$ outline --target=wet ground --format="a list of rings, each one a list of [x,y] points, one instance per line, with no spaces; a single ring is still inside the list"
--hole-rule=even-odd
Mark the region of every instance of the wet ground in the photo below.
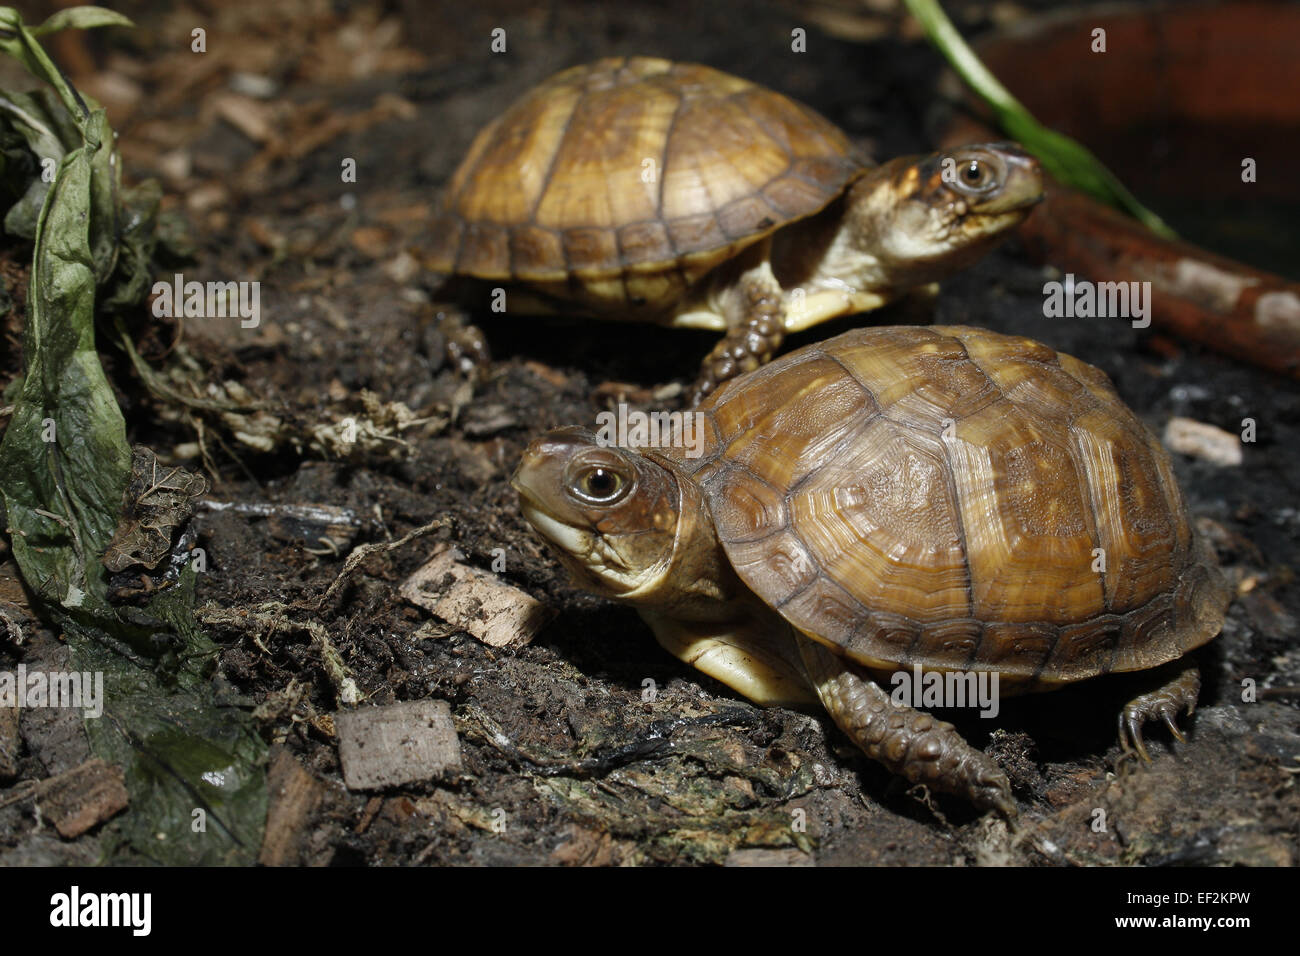
[[[117,353],[106,354],[135,441],[212,478],[211,502],[331,506],[353,514],[327,547],[315,527],[203,507],[195,520],[209,563],[198,597],[222,649],[219,678],[254,711],[272,749],[272,792],[297,794],[267,862],[319,864],[710,863],[764,859],[735,850],[784,850],[775,860],[841,864],[1293,864],[1300,816],[1300,709],[1284,691],[1243,703],[1242,680],[1276,690],[1300,686],[1296,568],[1300,550],[1300,387],[1115,321],[1044,319],[1041,286],[1054,277],[1013,242],[942,288],[935,319],[1033,336],[1101,367],[1153,430],[1180,414],[1239,433],[1243,417],[1255,418],[1259,436],[1238,468],[1174,457],[1188,504],[1240,592],[1219,639],[1198,655],[1205,684],[1188,743],[1173,746],[1155,729],[1149,768],[1119,760],[1114,715],[1136,685],[1118,677],[1005,704],[996,722],[945,714],[1008,771],[1023,815],[1017,835],[950,798],[924,799],[868,761],[820,715],[758,708],[661,651],[633,612],[575,591],[520,516],[507,480],[525,444],[546,427],[591,422],[617,389],[645,403],[658,385],[688,382],[713,340],[708,334],[560,319],[479,316],[494,359],[472,379],[447,361],[430,278],[417,264],[440,189],[481,124],[550,72],[603,55],[644,53],[705,62],[807,101],[883,157],[922,150],[932,140],[938,59],[908,30],[834,6],[670,3],[628,14],[620,4],[556,3],[522,12],[498,3],[330,8],[224,3],[203,11],[210,51],[202,59],[187,52],[194,15],[123,6],[142,26],[134,35],[91,43],[76,82],[108,103],[129,177],[159,176],[199,247],[186,278],[261,280],[263,323],[251,330],[232,320],[202,320],[140,333],[143,350],[179,390],[262,399],[272,411],[235,416],[185,409],[150,396]],[[461,769],[437,780],[365,794],[343,786],[334,723],[340,686],[308,625],[319,622],[369,705],[435,698],[449,701],[462,749]],[[504,548],[503,579],[540,599],[557,614],[528,646],[494,649],[402,600],[397,589],[441,541],[454,541],[470,564],[487,569]],[[0,860],[95,860],[100,831],[66,842],[39,830],[29,804],[9,802],[0,783]],[[77,728],[25,720],[14,779],[40,778],[75,763],[85,749]],[[317,605],[355,544],[393,541],[442,517],[449,527],[369,557],[322,609]],[[349,417],[374,424],[377,437],[343,457],[320,430]],[[60,645],[28,619],[29,644],[0,647],[8,662],[57,660]],[[790,347],[850,328],[856,319],[803,333]],[[808,54],[789,52],[793,28],[808,30]],[[507,29],[507,53],[488,52],[493,28]],[[357,183],[339,182],[344,159],[356,159]],[[16,606],[22,597],[8,577],[0,597]],[[966,5],[975,24],[991,22],[982,5]]]

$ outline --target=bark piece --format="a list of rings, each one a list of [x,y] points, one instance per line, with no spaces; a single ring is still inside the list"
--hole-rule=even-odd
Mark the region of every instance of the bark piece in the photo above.
[[[496,647],[526,645],[552,616],[551,610],[528,594],[503,582],[493,574],[462,563],[464,557],[456,548],[446,547],[402,583],[400,592],[405,599],[428,610],[441,619],[468,632],[483,643]]]
[[[432,778],[460,764],[459,742],[447,702],[439,700],[425,700],[337,713],[335,722],[345,785],[352,790],[380,789]]]
[[[269,799],[266,825],[259,860],[263,866],[290,866],[299,864],[304,844],[310,833],[310,826],[324,796],[322,784],[305,770],[288,750],[280,749],[270,765],[267,782]]]
[[[44,817],[54,824],[60,835],[69,839],[77,837],[126,808],[130,802],[121,769],[96,758],[92,758],[79,766],[41,782],[36,795],[37,803]]]

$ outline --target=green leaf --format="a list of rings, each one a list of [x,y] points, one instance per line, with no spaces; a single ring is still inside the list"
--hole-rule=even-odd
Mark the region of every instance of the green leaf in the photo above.
[[[102,144],[87,137],[83,145],[65,156],[48,192],[37,225],[24,346],[27,365],[22,392],[0,448],[0,471],[7,475],[3,491],[13,535],[14,554],[29,583],[44,601],[70,607],[105,607],[105,586],[97,558],[113,534],[130,463],[124,423],[94,346],[94,265],[89,246],[89,199],[93,157]]]
[[[80,6],[61,10],[52,15],[42,24],[29,30],[31,36],[40,37],[69,28],[86,29],[113,26],[133,27],[134,23],[124,15],[101,7],[91,6]]]
[[[1113,173],[1083,145],[1067,136],[1044,126],[1007,90],[977,57],[948,18],[937,0],[904,0],[907,9],[924,27],[931,40],[962,78],[991,108],[1003,130],[1036,156],[1055,178],[1135,217],[1155,233],[1170,238],[1177,236],[1155,213],[1143,206]]]
[[[117,838],[135,856],[162,863],[252,863],[265,819],[264,745],[247,714],[219,703],[210,680],[217,649],[197,626],[192,611],[194,572],[186,566],[179,581],[159,591],[145,609],[118,609],[110,600],[103,555],[120,520],[132,462],[124,421],[95,349],[96,286],[111,279],[118,305],[143,295],[157,206],[157,192],[135,191],[133,207],[124,208],[112,151],[113,135],[102,110],[76,93],[10,8],[0,8],[0,46],[55,89],[26,98],[0,91],[0,134],[6,170],[21,181],[5,185],[29,204],[30,170],[16,159],[14,136],[34,154],[62,152],[33,224],[34,251],[24,337],[25,374],[0,449],[0,481],[16,563],[43,610],[65,634],[77,669],[104,674],[104,716],[87,724],[94,753],[123,767],[131,797],[130,810],[107,825],[109,845]],[[26,207],[13,215],[16,225],[30,214]]]
[[[89,109],[61,71],[40,46],[31,32],[24,26],[20,14],[14,8],[0,7],[0,50],[18,60],[38,79],[53,86],[70,114],[88,116]]]
[[[57,165],[70,150],[80,144],[80,134],[75,125],[67,122],[67,113],[48,89],[32,93],[0,93],[0,128],[3,132],[3,151],[7,160],[4,177],[5,191],[16,199],[4,218],[4,229],[7,234],[30,240],[35,238],[37,220],[50,184],[43,175],[44,160],[51,159]]]

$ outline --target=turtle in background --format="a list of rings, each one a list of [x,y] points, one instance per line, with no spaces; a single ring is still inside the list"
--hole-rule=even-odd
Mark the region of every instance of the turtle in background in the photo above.
[[[452,279],[445,290],[472,308],[482,308],[503,288],[508,313],[563,313],[716,330],[724,335],[704,361],[692,405],[721,382],[768,361],[787,334],[839,316],[875,309],[972,264],[1024,220],[1043,194],[1039,163],[1013,143],[980,144],[873,165],[836,126],[811,109],[764,87],[702,65],[632,57],[605,59],[561,72],[536,87],[480,132],[449,183],[433,231],[427,267]]]

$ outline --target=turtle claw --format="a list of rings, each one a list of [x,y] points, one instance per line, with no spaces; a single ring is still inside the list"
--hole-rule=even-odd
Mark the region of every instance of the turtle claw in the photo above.
[[[1184,708],[1189,716],[1194,712],[1200,687],[1199,673],[1195,667],[1188,667],[1167,683],[1154,691],[1140,696],[1129,702],[1122,710],[1118,719],[1120,747],[1125,755],[1136,753],[1145,763],[1151,763],[1151,758],[1144,744],[1142,728],[1146,722],[1160,718],[1177,741],[1185,742],[1187,738],[1177,725],[1175,717]]]
[[[1019,812],[1013,797],[1007,777],[999,770],[991,770],[981,774],[976,785],[972,789],[972,800],[981,810],[992,810],[998,813],[1014,828],[1017,822]]]
[[[1142,732],[1142,726],[1146,718],[1138,714],[1134,709],[1136,701],[1127,705],[1119,716],[1119,738],[1121,749],[1125,755],[1135,753],[1146,763],[1150,763],[1151,759],[1145,747]]]
[[[1177,725],[1174,716],[1170,711],[1166,710],[1161,713],[1161,717],[1168,728],[1172,736],[1180,742],[1186,742],[1187,738]]]

